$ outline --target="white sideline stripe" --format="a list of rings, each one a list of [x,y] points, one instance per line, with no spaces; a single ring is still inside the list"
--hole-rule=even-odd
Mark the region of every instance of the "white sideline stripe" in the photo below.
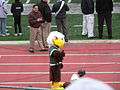
[[[51,84],[51,82],[0,82],[0,84]],[[118,81],[110,81],[108,82],[103,82],[106,83],[112,83],[119,84],[120,82]]]
[[[31,1],[29,0],[27,0],[26,3],[27,4]]]
[[[31,74],[29,75],[34,74],[49,74],[49,72],[0,72],[0,75],[5,74],[9,75],[7,74],[15,75],[13,74],[18,74],[22,75],[23,74],[28,74],[26,75]],[[85,73],[92,74],[120,74],[120,72],[87,72]],[[75,72],[62,72],[62,74],[73,74],[77,72]]]
[[[107,54],[66,54],[66,56],[91,56],[100,55],[98,56],[102,55],[101,56],[105,55],[103,56],[110,55],[120,55],[120,53],[109,53]],[[11,55],[5,54],[7,55],[0,55],[1,56],[13,56],[11,57],[16,56],[14,57],[19,56],[24,56],[22,57],[27,56],[50,56],[47,54],[25,54],[21,55],[23,54],[17,55]]]
[[[83,27],[83,25],[73,25],[73,27]],[[102,25],[105,27],[107,25]],[[97,24],[97,26],[98,26],[98,25]]]
[[[49,65],[49,63],[0,63],[0,65]],[[63,63],[68,65],[71,64],[78,64],[76,65],[84,64],[82,65],[87,64],[93,64],[97,65],[102,64],[113,64],[111,65],[116,64],[120,64],[119,62],[109,62],[103,63],[99,62],[101,63]]]

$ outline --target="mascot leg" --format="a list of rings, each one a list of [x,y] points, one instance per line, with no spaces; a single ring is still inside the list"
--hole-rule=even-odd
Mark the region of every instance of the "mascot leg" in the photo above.
[[[51,90],[52,89],[58,89],[59,87],[59,82],[52,82]]]
[[[64,83],[56,82],[52,82],[51,89],[63,89],[65,88],[61,87],[63,84]]]

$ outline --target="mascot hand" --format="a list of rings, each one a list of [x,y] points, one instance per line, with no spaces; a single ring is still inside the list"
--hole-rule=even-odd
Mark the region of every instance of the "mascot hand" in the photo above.
[[[63,64],[61,62],[60,66],[61,70],[63,68]]]
[[[63,58],[65,55],[65,54],[64,50],[62,50],[61,55]]]

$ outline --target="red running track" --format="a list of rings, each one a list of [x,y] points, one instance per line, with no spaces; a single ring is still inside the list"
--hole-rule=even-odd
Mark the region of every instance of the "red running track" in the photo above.
[[[65,51],[66,55],[63,62],[64,63],[64,67],[62,70],[62,80],[60,81],[64,82],[69,81],[72,74],[77,72],[81,68],[86,70],[87,73],[85,77],[89,77],[97,79],[102,81],[110,85],[116,90],[120,90],[120,44],[79,44],[77,45],[65,45],[65,47],[63,48]],[[49,74],[49,61],[48,52],[41,52],[39,51],[37,46],[36,45],[36,50],[34,54],[28,52],[28,46],[26,45],[1,45],[0,48],[0,85],[15,86],[25,86],[32,85],[33,87],[48,88],[50,87]],[[5,89],[0,89],[1,90],[11,90],[9,89]]]

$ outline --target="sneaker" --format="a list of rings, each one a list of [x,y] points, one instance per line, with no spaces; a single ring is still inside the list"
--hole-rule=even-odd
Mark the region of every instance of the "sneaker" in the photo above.
[[[65,42],[68,42],[68,39],[65,39]]]
[[[19,36],[22,36],[24,34],[20,33],[19,32]]]
[[[11,33],[6,33],[6,36],[9,36],[10,34]]]
[[[0,36],[4,36],[3,37],[7,35],[3,34]]]
[[[92,39],[96,38],[96,36],[95,36],[92,36],[87,38]]]
[[[42,49],[39,51],[48,51],[48,49]]]
[[[14,36],[18,36],[17,32],[16,34],[15,32]]]
[[[29,52],[35,53],[34,52],[34,51],[31,47],[29,50]]]

